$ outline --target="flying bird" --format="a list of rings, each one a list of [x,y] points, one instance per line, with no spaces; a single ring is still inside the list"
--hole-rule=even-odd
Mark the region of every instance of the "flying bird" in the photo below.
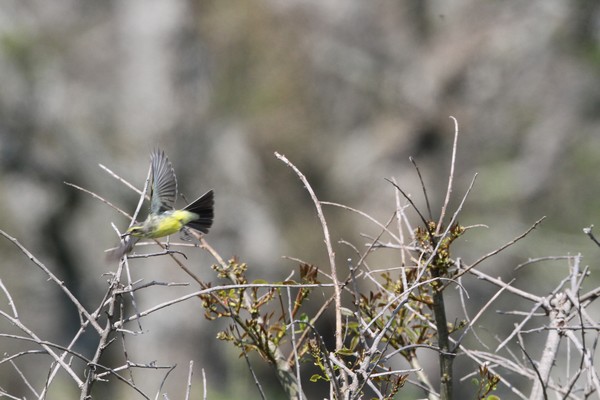
[[[150,212],[145,221],[132,225],[122,236],[122,241],[118,247],[110,251],[108,255],[109,260],[117,260],[132,251],[136,243],[142,238],[150,238],[154,239],[167,236],[177,232],[192,229],[206,234],[212,225],[214,217],[214,191],[210,190],[182,209],[176,210],[174,206],[177,194],[177,182],[174,170],[171,163],[162,150],[156,149],[151,155],[151,179]]]

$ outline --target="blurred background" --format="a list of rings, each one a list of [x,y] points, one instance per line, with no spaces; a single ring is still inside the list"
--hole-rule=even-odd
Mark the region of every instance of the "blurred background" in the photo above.
[[[285,155],[305,173],[320,199],[355,206],[385,223],[395,210],[394,188],[383,179],[393,177],[425,209],[417,176],[408,158],[414,156],[423,172],[436,218],[445,194],[454,128],[450,115],[457,117],[460,132],[453,206],[457,205],[475,173],[480,174],[459,221],[464,225],[488,225],[466,234],[455,250],[467,263],[511,240],[543,215],[549,217],[529,238],[481,266],[483,271],[508,278],[518,276],[517,286],[537,285],[539,295],[546,295],[566,272],[566,262],[528,268],[516,274],[513,267],[531,257],[582,253],[593,268],[598,249],[581,231],[600,220],[597,173],[600,168],[600,3],[594,0],[486,1],[239,0],[235,1],[135,0],[92,1],[70,0],[3,0],[0,7],[0,228],[16,238],[68,285],[89,309],[96,308],[106,289],[106,273],[116,268],[105,263],[103,251],[119,241],[110,222],[125,230],[128,221],[103,203],[62,183],[75,182],[133,213],[139,196],[98,167],[103,164],[141,189],[148,170],[150,150],[161,146],[173,162],[181,191],[189,201],[213,187],[216,193],[216,222],[207,239],[225,259],[236,255],[249,264],[249,277],[278,281],[297,271],[296,263],[280,257],[297,257],[324,267],[328,264],[321,230],[308,194],[292,171],[274,157],[275,150]],[[206,369],[210,398],[259,398],[249,373],[235,349],[214,339],[217,327],[205,322],[199,302],[190,301],[171,308],[168,317],[159,313],[144,320],[144,334],[129,341],[130,358],[139,363],[179,364],[164,386],[172,399],[183,397],[189,359],[195,359],[195,392],[201,393],[201,367]],[[77,314],[58,289],[7,240],[1,240],[2,263],[0,277],[12,294],[23,319],[45,339],[66,344],[80,324]],[[354,254],[336,241],[343,239],[362,247],[361,233],[376,236],[379,228],[353,213],[327,208],[339,263]],[[132,279],[186,282],[190,279],[163,259],[132,261]],[[196,289],[192,288],[152,288],[137,294],[140,310]],[[208,255],[189,250],[191,267],[207,281],[215,280]],[[10,366],[0,368],[0,386],[13,393],[28,393]],[[49,366],[30,356],[21,366],[37,385],[44,382]],[[96,387],[98,398],[138,398],[118,382]],[[492,288],[473,281],[469,287],[473,310],[490,297]],[[258,370],[273,399],[281,395],[269,369]],[[376,259],[380,268],[398,266],[398,254],[390,251]],[[162,371],[148,376],[146,388],[158,388]],[[1,352],[23,343],[1,340]],[[71,398],[68,385],[56,398]],[[433,372],[437,371],[435,355],[430,354]],[[1,321],[2,332],[14,330]],[[509,302],[496,308],[515,309]]]

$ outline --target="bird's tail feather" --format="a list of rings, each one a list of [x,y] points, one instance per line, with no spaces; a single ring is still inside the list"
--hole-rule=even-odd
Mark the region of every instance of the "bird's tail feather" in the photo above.
[[[214,191],[210,190],[199,198],[184,208],[184,210],[197,214],[199,218],[193,221],[189,222],[186,226],[204,233],[208,233],[209,229],[212,225],[214,217]]]

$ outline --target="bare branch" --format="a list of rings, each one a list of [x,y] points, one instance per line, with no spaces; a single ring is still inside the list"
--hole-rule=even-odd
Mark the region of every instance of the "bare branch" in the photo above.
[[[81,191],[106,204],[110,207],[118,212],[128,218],[132,218],[131,217],[128,213],[112,203],[101,196],[87,189],[81,187],[75,184],[68,182],[62,182],[66,185],[74,188]]]
[[[436,230],[436,235],[439,234],[445,217],[446,210],[448,206],[452,192],[453,188],[454,172],[455,168],[457,148],[458,134],[459,134],[458,123],[455,117],[451,116],[450,117],[454,122],[455,128],[455,132],[452,150],[452,157],[450,165],[450,170],[448,178],[448,184],[446,193],[446,197],[443,204],[440,215]]]
[[[342,349],[343,345],[342,329],[341,302],[341,290],[335,260],[335,254],[331,242],[328,226],[322,210],[321,203],[318,199],[307,179],[297,167],[288,160],[285,156],[275,152],[276,157],[290,167],[300,179],[309,193],[314,204],[323,230],[324,238],[329,259],[332,279],[334,284],[335,314],[336,327],[335,331],[336,345],[336,350]]]
[[[414,158],[412,156],[408,158],[415,168],[417,172],[426,203],[427,208],[428,212],[428,216],[430,220],[433,220],[433,216],[432,211],[430,204],[429,197],[427,193],[426,185],[425,184],[420,170]]]
[[[192,382],[193,368],[193,364],[194,364],[193,360],[190,360],[189,364],[188,375],[187,383],[186,387],[185,400],[189,400],[190,398]]]
[[[589,227],[583,228],[583,232],[598,246],[600,247],[600,242],[595,236],[592,231],[594,225],[590,225]]]
[[[536,221],[533,225],[520,235],[516,237],[507,243],[487,254],[481,257],[470,265],[464,269],[457,275],[453,278],[458,278],[471,270],[475,267],[487,259],[499,253],[517,242],[522,239],[526,236],[540,224],[546,217],[544,216]]]
[[[6,238],[19,248],[22,253],[39,268],[54,282],[56,283],[69,299],[76,307],[82,315],[84,315],[98,333],[102,333],[103,329],[98,324],[95,318],[92,317],[79,301],[65,285],[63,281],[59,280],[55,275],[28,250],[22,245],[19,242],[16,238],[12,237],[2,230],[0,230],[0,234]]]

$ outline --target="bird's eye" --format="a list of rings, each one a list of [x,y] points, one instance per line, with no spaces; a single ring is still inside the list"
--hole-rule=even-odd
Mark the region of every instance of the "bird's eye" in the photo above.
[[[131,226],[127,231],[128,234],[134,234],[141,232],[141,227],[137,226]]]

